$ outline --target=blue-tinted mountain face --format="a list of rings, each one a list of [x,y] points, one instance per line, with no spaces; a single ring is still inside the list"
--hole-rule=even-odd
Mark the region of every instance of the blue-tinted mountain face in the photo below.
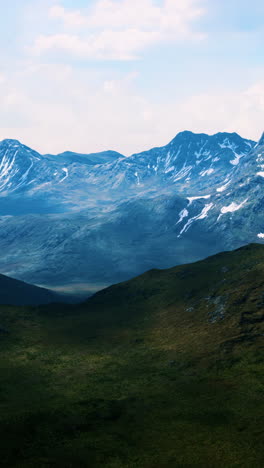
[[[103,151],[105,152],[87,154],[71,152],[72,151],[67,151],[56,155],[45,155],[45,158],[50,159],[48,160],[68,164],[72,164],[76,163],[81,164],[86,164],[91,166],[111,162],[119,158],[124,158],[124,155],[114,151]]]
[[[48,155],[44,156],[29,148],[15,140],[4,140],[0,145],[0,195],[1,199],[0,214],[10,215],[17,214],[66,212],[73,207],[80,208],[83,199],[84,206],[90,206],[86,189],[91,170],[99,164],[107,164],[124,157],[118,153],[111,151],[97,154],[85,155],[67,152],[57,156]]]
[[[243,139],[236,134],[196,135],[190,132],[183,132],[178,135],[168,145],[126,158],[118,153],[110,152],[88,155],[82,155],[68,152],[57,156],[43,156],[16,141],[6,140],[0,144],[0,195],[5,199],[4,204],[5,214],[13,215],[14,201],[19,196],[21,211],[36,213],[45,212],[66,212],[70,209],[81,209],[94,207],[114,201],[123,201],[137,195],[157,194],[177,191],[185,195],[191,195],[194,191],[210,193],[210,189],[216,185],[229,184],[236,172],[236,169],[253,147],[255,142]],[[18,209],[15,202],[15,214]],[[9,213],[6,205],[10,204]],[[103,164],[97,164],[103,159]]]
[[[6,140],[0,143],[0,244],[1,250],[0,271],[25,280],[49,285],[66,284],[74,282],[96,288],[125,279],[152,267],[165,267],[196,260],[216,252],[237,247],[249,242],[264,241],[263,210],[264,154],[264,136],[257,144],[236,134],[221,133],[211,136],[182,131],[167,145],[125,158],[118,153],[110,152],[88,155],[67,152],[57,156],[41,155],[16,141]]]

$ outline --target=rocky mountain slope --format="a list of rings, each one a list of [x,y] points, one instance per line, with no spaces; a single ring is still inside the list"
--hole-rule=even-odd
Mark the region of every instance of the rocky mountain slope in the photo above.
[[[92,201],[95,206],[100,206],[100,202],[122,201],[132,196],[172,192],[179,192],[186,196],[195,191],[199,196],[199,191],[210,193],[210,189],[219,185],[218,189],[221,190],[224,184],[228,185],[235,175],[237,166],[243,161],[254,145],[254,142],[243,139],[236,134],[196,135],[190,132],[181,132],[168,145],[126,158],[114,152],[107,152],[97,156],[98,161],[104,157],[111,160],[103,164],[88,164],[89,158],[95,159],[95,155],[80,155],[72,153],[66,153],[56,156],[43,156],[14,140],[4,140],[0,145],[0,190],[1,198],[10,204],[14,197],[23,197],[33,207],[31,213],[41,212],[45,197],[46,208],[51,212],[60,210],[66,212],[72,207],[81,208],[90,207]],[[13,215],[12,206],[6,214]]]
[[[179,266],[165,271],[152,270],[128,282],[116,285],[98,293],[82,305],[67,307],[63,305],[28,308],[0,307],[0,326],[10,333],[0,333],[0,387],[1,391],[0,408],[1,461],[3,466],[24,468],[45,466],[126,468],[131,467],[187,467],[224,468],[228,467],[259,468],[263,466],[263,424],[264,410],[263,399],[264,381],[263,376],[264,246],[253,244],[232,252],[222,253],[195,264]]]
[[[11,215],[16,214],[66,212],[77,205],[79,209],[83,198],[85,206],[90,206],[89,201],[85,201],[87,197],[87,179],[93,167],[99,164],[111,164],[115,159],[124,156],[112,151],[97,154],[85,155],[68,152],[56,156],[48,155],[43,156],[15,140],[5,140],[0,143],[0,194],[1,200],[0,215]]]
[[[257,143],[242,138],[236,134],[221,133],[211,136],[182,131],[168,145],[126,158],[117,156],[114,161],[93,165],[79,162],[83,156],[66,161],[63,155],[54,157],[42,156],[14,141],[5,141],[0,145],[2,190],[0,194],[0,244],[1,250],[0,269],[3,273],[28,281],[49,286],[75,284],[77,288],[85,283],[88,291],[129,278],[150,268],[164,268],[177,264],[200,259],[222,250],[236,248],[250,242],[264,242],[263,214],[264,152],[264,137]]]

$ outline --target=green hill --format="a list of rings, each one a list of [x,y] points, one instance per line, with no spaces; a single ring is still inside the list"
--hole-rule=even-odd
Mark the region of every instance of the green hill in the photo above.
[[[223,253],[194,264],[186,265],[162,271],[153,270],[130,281],[109,288],[98,293],[82,305],[68,306],[60,305],[26,308],[1,306],[0,311],[0,393],[0,423],[1,461],[4,467],[68,467],[147,468],[190,467],[227,468],[231,467],[256,468],[263,466],[264,367],[263,362],[264,262],[264,245],[250,245],[232,252]]]

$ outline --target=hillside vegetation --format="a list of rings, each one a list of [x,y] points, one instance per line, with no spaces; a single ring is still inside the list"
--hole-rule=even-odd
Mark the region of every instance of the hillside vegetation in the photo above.
[[[152,270],[132,280],[101,291],[82,305],[69,306],[13,307],[1,306],[0,311],[0,437],[2,466],[19,468],[44,467],[104,467],[111,468],[224,467],[257,468],[263,466],[264,367],[263,362],[264,262],[264,246],[253,244],[232,252],[219,254],[203,261],[166,270]]]

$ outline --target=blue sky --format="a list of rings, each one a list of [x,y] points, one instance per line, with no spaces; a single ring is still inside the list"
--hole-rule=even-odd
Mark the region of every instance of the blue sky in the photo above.
[[[168,142],[180,131],[186,129],[198,132],[236,131],[246,137],[258,139],[264,128],[264,3],[258,0],[127,0],[12,0],[12,6],[0,0],[1,9],[0,26],[0,51],[1,55],[0,76],[0,138],[15,138],[42,152],[59,152],[68,149],[88,152],[115,149],[126,155]]]

